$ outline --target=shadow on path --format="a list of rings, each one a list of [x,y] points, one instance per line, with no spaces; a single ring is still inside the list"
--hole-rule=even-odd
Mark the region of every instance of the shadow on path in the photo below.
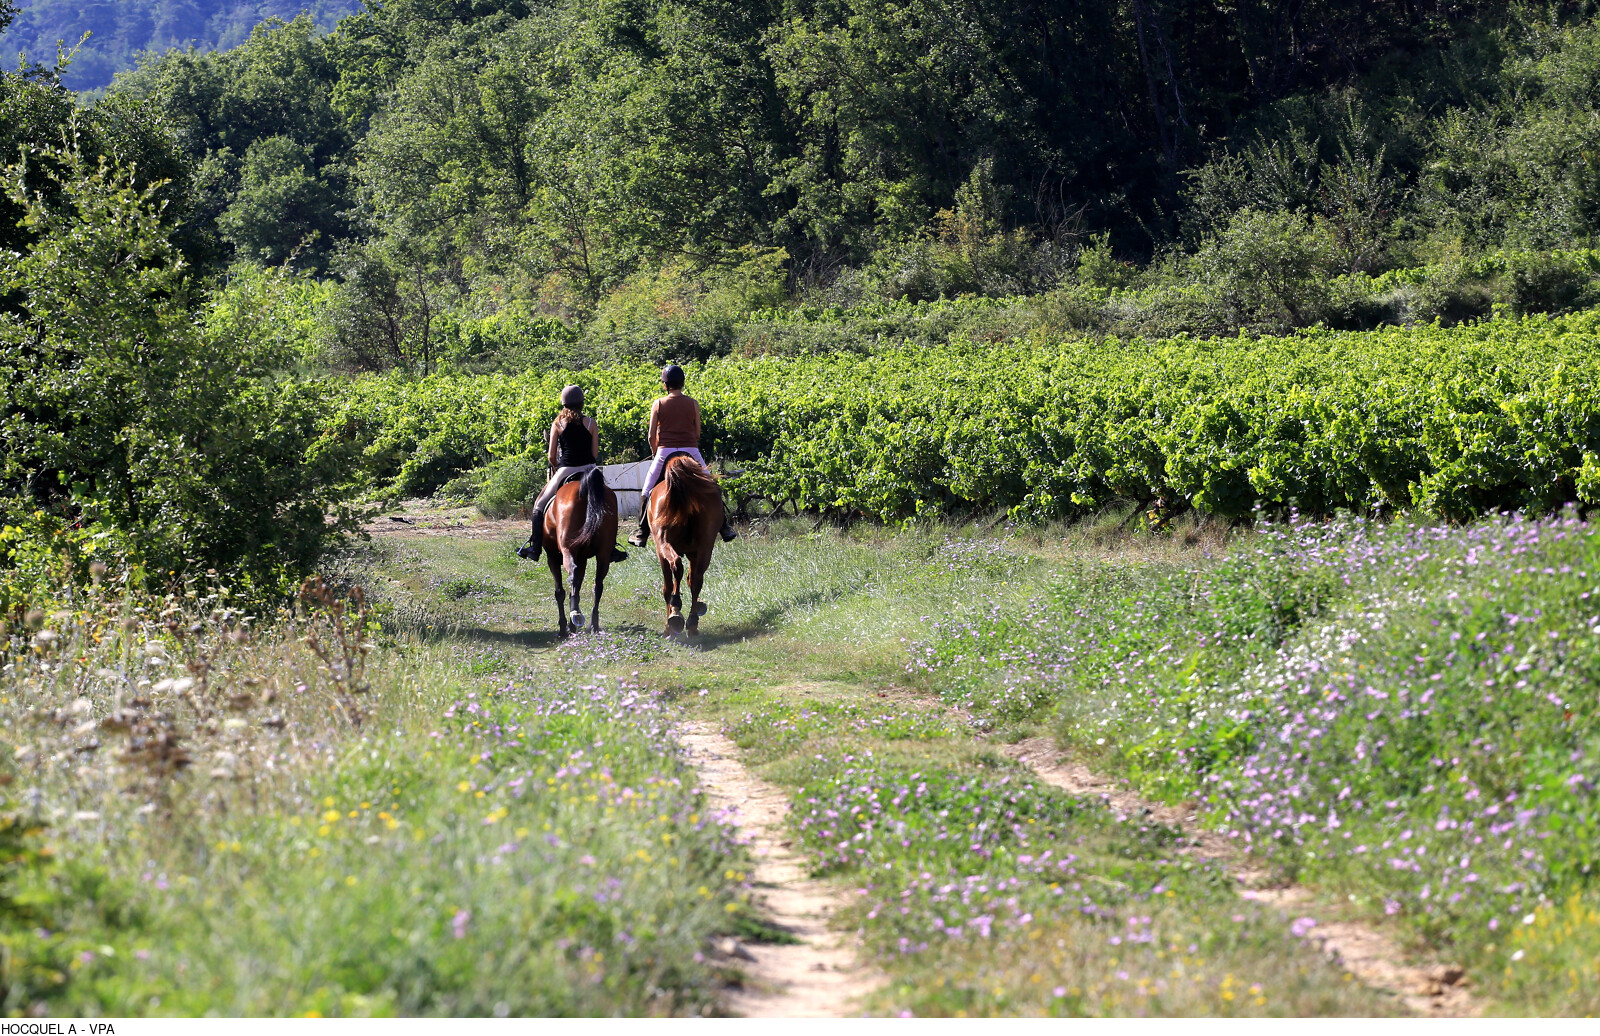
[[[478,626],[459,626],[435,632],[431,635],[440,640],[458,639],[505,647],[513,647],[532,651],[547,650],[562,643],[555,628],[512,631],[494,630]]]

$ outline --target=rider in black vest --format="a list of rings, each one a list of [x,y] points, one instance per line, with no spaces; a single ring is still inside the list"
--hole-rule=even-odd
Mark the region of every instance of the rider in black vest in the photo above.
[[[528,544],[517,552],[521,556],[535,560],[541,552],[545,510],[559,488],[572,477],[581,475],[599,463],[599,428],[593,418],[583,415],[584,391],[579,385],[568,385],[561,394],[562,409],[552,424],[548,438],[547,460],[552,472],[547,484],[534,503],[532,511],[532,528]],[[623,560],[626,556],[622,551],[616,551],[612,560]]]

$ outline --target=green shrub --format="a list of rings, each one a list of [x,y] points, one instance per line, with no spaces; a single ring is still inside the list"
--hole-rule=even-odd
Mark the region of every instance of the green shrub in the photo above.
[[[1403,292],[1392,290],[1380,292],[1376,290],[1373,279],[1365,274],[1352,274],[1336,278],[1329,284],[1325,312],[1328,326],[1341,330],[1370,330],[1385,324],[1402,324],[1408,314],[1408,298]]]
[[[750,248],[738,250],[731,265],[699,268],[683,263],[637,274],[599,303],[579,342],[595,355],[645,362],[659,367],[672,362],[696,362],[731,352],[740,322],[753,312],[782,307],[787,303],[784,272],[787,254],[781,250]]]
[[[1566,258],[1548,253],[1517,254],[1508,264],[1509,272],[1508,300],[1514,313],[1521,315],[1536,313],[1562,313],[1596,304],[1600,297],[1593,275],[1585,266]]]
[[[1332,270],[1332,243],[1324,227],[1300,216],[1282,212],[1262,212],[1246,209],[1235,214],[1220,235],[1196,256],[1196,271],[1200,276],[1215,275],[1223,294],[1240,315],[1240,325],[1279,322],[1286,327],[1306,326],[1318,320],[1328,305],[1327,282]]]
[[[1079,252],[1077,274],[1079,283],[1090,287],[1109,289],[1123,289],[1132,286],[1138,281],[1140,271],[1133,264],[1118,260],[1113,255],[1108,235],[1100,234],[1091,239],[1091,243]]]
[[[245,580],[282,583],[314,562],[330,536],[349,526],[351,515],[340,507],[354,454],[337,428],[321,435],[325,386],[284,379],[277,373],[294,362],[283,341],[225,320],[208,329],[195,319],[202,295],[163,222],[154,190],[135,187],[131,174],[102,162],[95,168],[78,152],[54,153],[50,173],[61,202],[47,205],[40,194],[24,189],[24,167],[9,169],[10,197],[27,213],[23,222],[33,237],[27,252],[0,255],[0,276],[10,287],[12,308],[0,314],[0,414],[0,495],[80,524],[118,529],[147,566],[173,571],[194,567],[237,570]]]
[[[1418,322],[1438,321],[1447,326],[1487,317],[1493,310],[1493,295],[1488,283],[1455,261],[1428,269],[1426,278],[1410,292],[1410,318]]]
[[[1004,227],[1005,197],[993,180],[993,159],[986,159],[976,164],[968,180],[956,193],[954,210],[942,210],[923,234],[879,248],[862,273],[871,290],[883,298],[925,301],[969,295],[1000,297],[1041,292],[1055,287],[1069,275],[1071,251],[1026,229]]]
[[[525,512],[546,483],[549,474],[546,454],[542,451],[531,451],[520,455],[495,461],[482,470],[481,481],[474,502],[481,514],[490,518],[501,519]]]

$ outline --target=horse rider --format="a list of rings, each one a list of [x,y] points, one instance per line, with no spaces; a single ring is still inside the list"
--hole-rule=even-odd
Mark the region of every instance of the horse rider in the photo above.
[[[583,414],[585,395],[582,387],[574,384],[564,387],[560,397],[561,409],[552,424],[548,437],[547,461],[552,472],[543,490],[533,504],[531,534],[527,545],[518,551],[520,556],[537,559],[541,550],[545,511],[558,490],[568,481],[585,475],[599,464],[600,444],[598,424],[593,418]],[[625,560],[626,554],[614,548],[613,561]]]
[[[663,369],[660,380],[667,394],[652,404],[648,428],[648,441],[654,457],[641,491],[639,524],[628,542],[640,547],[644,546],[649,536],[648,507],[651,491],[662,479],[668,458],[676,454],[687,454],[702,465],[707,474],[711,473],[699,450],[699,441],[702,425],[700,407],[696,400],[684,393],[685,371],[674,363]],[[719,533],[725,542],[733,540],[738,535],[725,516]]]

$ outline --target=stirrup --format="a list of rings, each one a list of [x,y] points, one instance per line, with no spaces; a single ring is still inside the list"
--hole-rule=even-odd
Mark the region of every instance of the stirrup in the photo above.
[[[642,527],[635,530],[628,538],[628,542],[637,547],[643,548],[646,544],[649,536],[649,532],[648,528]]]

